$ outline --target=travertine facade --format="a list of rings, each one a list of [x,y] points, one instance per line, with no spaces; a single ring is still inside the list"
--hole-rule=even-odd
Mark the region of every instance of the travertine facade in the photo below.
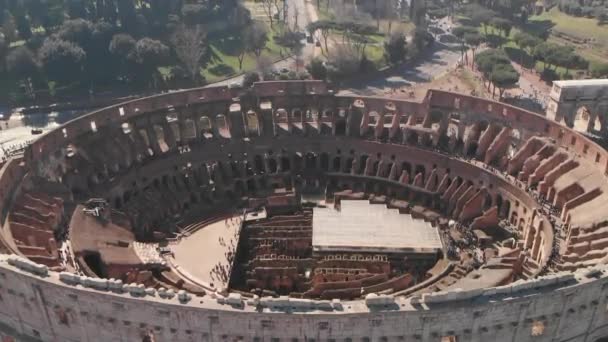
[[[536,114],[493,101],[434,90],[420,103],[385,99],[336,96],[323,82],[261,82],[249,90],[218,88],[193,89],[128,102],[91,113],[46,134],[29,147],[23,159],[9,160],[0,171],[0,197],[4,226],[0,235],[0,250],[21,256],[0,256],[0,334],[51,341],[287,341],[595,341],[608,335],[608,295],[605,288],[608,236],[606,202],[608,152],[579,133]],[[131,219],[134,236],[162,236],[172,232],[157,230],[156,221],[203,207],[212,212],[226,199],[267,194],[269,189],[286,186],[302,189],[333,189],[342,193],[374,193],[391,206],[411,211],[411,216],[441,225],[441,217],[457,220],[472,231],[505,222],[514,229],[519,239],[503,246],[477,270],[465,270],[449,261],[431,277],[405,290],[388,287],[357,300],[341,301],[243,296],[207,287],[203,296],[118,281],[78,276],[61,271],[56,244],[49,234],[63,219],[64,203],[99,197],[127,214],[112,218],[115,224]],[[133,271],[139,267],[134,261],[109,250],[99,252],[113,262],[110,275]],[[72,242],[83,241],[80,231],[72,227]]]

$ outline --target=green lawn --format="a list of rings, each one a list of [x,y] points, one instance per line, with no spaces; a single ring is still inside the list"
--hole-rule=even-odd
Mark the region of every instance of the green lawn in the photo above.
[[[608,25],[598,25],[597,20],[589,18],[570,16],[560,11],[556,8],[549,10],[538,16],[534,16],[530,18],[530,23],[540,27],[547,26],[552,27],[552,34],[549,40],[557,43],[573,45],[573,42],[563,38],[560,34],[568,36],[578,40],[591,39],[587,44],[576,44],[577,52],[592,62],[608,62]]]
[[[562,12],[556,7],[555,7],[550,10],[544,12],[540,15],[531,17],[529,22],[542,22],[547,20],[552,22],[554,31],[560,32],[579,39],[587,39],[592,38],[602,45],[608,46],[608,26],[599,26],[596,19],[580,17],[576,17],[568,15]]]
[[[538,31],[553,27],[554,31],[558,25],[547,18],[555,16],[564,21],[570,18],[575,19],[583,19],[587,25],[594,25],[597,29],[606,31],[605,36],[601,39],[608,39],[608,29],[597,25],[595,20],[567,16],[560,12],[553,9],[549,13],[544,13],[539,16],[532,17],[529,22],[525,27],[513,27],[508,37],[504,37],[503,33],[491,26],[487,26],[487,28],[481,27],[479,29],[480,34],[484,35],[486,31],[490,35],[497,35],[506,41],[502,47],[507,53],[511,59],[517,63],[523,61],[523,65],[527,68],[535,68],[538,72],[542,72],[544,68],[543,62],[538,61],[533,65],[534,61],[528,53],[524,52],[523,60],[521,57],[521,51],[513,39],[516,34],[522,31],[527,31],[533,33],[537,30]],[[608,55],[602,53],[598,48],[608,48],[608,44],[595,47],[591,47],[575,45],[576,52],[588,60],[592,63],[604,62],[608,61]],[[564,39],[551,35],[548,40],[558,44],[567,45],[574,45],[573,43]],[[566,69],[561,67],[556,67],[555,72],[562,77],[566,74]],[[571,69],[567,72],[571,75],[575,75],[579,70]]]
[[[205,78],[208,83],[214,82],[249,71],[255,70],[256,66],[256,57],[252,54],[247,54],[243,61],[242,69],[239,69],[239,64],[238,60],[239,48],[242,43],[238,32],[223,32],[209,38],[209,46],[208,61],[204,68],[201,68],[201,73]],[[268,35],[269,39],[265,49],[261,55],[273,61],[275,61],[281,58],[280,51],[283,50],[284,55],[288,55],[289,51],[276,44],[274,40],[274,34],[271,30]]]

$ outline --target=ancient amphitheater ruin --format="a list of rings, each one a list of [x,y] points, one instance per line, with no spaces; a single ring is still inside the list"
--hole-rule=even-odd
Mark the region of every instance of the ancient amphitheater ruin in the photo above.
[[[28,147],[24,155],[7,160],[0,171],[0,336],[3,341],[428,341],[447,342],[606,341],[608,337],[608,187],[608,151],[584,135],[543,116],[495,101],[431,89],[422,102],[336,95],[326,83],[314,81],[257,82],[251,89],[216,87],[186,90],[135,100],[92,112],[45,134]]]

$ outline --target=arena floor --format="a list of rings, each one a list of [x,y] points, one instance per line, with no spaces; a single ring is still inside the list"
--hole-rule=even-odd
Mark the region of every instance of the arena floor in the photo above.
[[[238,229],[238,224],[236,218],[232,219],[218,221],[202,228],[187,237],[182,238],[180,242],[171,246],[174,257],[173,263],[179,266],[180,271],[190,276],[191,280],[204,286],[208,286],[212,285],[217,288],[226,287],[228,278],[223,278],[220,271],[217,270],[217,266],[221,265],[226,272],[229,272],[230,266],[226,256],[228,252],[235,249],[237,244],[237,239],[235,236]]]

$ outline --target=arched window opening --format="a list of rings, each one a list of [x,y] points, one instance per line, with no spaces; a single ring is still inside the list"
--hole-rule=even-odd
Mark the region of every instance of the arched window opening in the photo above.
[[[258,118],[257,113],[256,113],[252,111],[248,111],[246,114],[246,127],[248,135],[258,136],[260,135],[259,122]]]
[[[222,114],[218,114],[216,117],[216,122],[218,130],[219,133],[221,137],[225,138],[229,138],[231,137],[229,125],[226,116]]]

